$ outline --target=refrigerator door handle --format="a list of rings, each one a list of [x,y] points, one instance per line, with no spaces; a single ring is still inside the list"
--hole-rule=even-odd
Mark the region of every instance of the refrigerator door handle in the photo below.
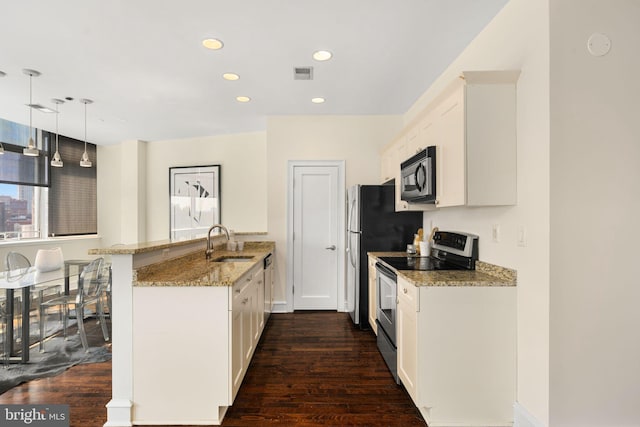
[[[348,251],[350,256],[349,256],[351,264],[355,269],[356,265],[356,259],[357,255],[356,251],[352,250],[354,249],[351,244],[351,240],[354,236],[354,235],[359,237],[359,233],[350,233],[349,236],[349,249]]]
[[[355,206],[356,200],[354,199],[352,199],[349,213],[348,218],[348,231],[355,231],[352,227],[353,217]]]

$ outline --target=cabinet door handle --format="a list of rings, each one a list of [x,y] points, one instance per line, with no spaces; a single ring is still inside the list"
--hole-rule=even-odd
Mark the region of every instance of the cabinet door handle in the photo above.
[[[325,247],[325,249],[329,250],[333,250],[332,251],[336,249],[336,246],[334,245],[330,245],[332,246]]]
[[[403,288],[403,293],[405,294],[409,293],[408,292],[407,288]]]
[[[240,289],[236,289],[235,292],[235,293],[239,293],[238,294],[242,291]]]
[[[245,306],[248,301],[248,298],[244,298],[242,302],[243,306],[244,304]]]

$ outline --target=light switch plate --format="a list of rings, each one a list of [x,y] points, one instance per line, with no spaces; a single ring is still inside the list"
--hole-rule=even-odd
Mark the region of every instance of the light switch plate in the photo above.
[[[500,239],[500,225],[498,224],[493,224],[492,227],[492,239],[494,243],[499,243]]]
[[[526,228],[523,226],[518,226],[517,231],[517,245],[521,247],[525,247],[527,244],[527,237]]]

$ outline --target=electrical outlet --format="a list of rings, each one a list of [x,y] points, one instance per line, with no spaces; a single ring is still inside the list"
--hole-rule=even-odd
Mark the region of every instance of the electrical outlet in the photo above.
[[[492,229],[492,239],[494,243],[498,243],[500,240],[500,225],[498,224],[493,224]]]
[[[523,226],[518,226],[517,231],[517,245],[521,247],[525,247],[527,244],[527,237],[526,228]]]

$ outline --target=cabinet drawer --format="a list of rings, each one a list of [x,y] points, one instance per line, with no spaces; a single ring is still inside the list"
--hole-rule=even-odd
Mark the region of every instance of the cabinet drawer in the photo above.
[[[401,278],[398,278],[397,287],[398,301],[406,307],[419,312],[419,296],[418,298],[419,291],[418,287],[407,281]]]
[[[257,273],[262,273],[262,269],[255,267],[247,272],[241,277],[236,281],[232,287],[230,298],[230,307],[234,307],[237,303],[241,296],[243,296],[247,287],[251,284],[254,277]]]

